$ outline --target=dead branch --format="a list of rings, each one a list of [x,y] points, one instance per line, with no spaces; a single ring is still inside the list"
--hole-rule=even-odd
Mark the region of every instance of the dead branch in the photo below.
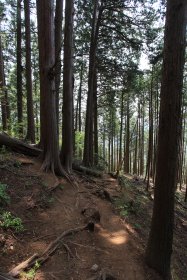
[[[71,229],[65,231],[53,241],[52,241],[40,256],[37,255],[39,254],[35,254],[27,260],[21,263],[10,271],[8,274],[11,276],[15,277],[19,275],[22,271],[31,267],[37,262],[41,264],[48,260],[48,259],[59,247],[63,238],[76,233],[80,232],[84,230],[94,231],[94,223],[88,223],[88,224],[83,226]]]
[[[8,274],[11,276],[15,277],[20,274],[20,272],[29,267],[30,267],[30,264],[33,263],[34,260],[35,262],[38,256],[38,254],[34,254],[34,255],[30,257],[30,258],[25,261],[24,261],[18,265],[10,271],[9,272]]]

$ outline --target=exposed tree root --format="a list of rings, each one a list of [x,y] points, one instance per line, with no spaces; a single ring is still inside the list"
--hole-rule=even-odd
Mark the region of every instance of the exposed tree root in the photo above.
[[[9,271],[8,275],[15,277],[19,275],[22,271],[31,267],[37,262],[41,264],[48,260],[48,259],[59,247],[63,238],[76,233],[80,232],[84,230],[94,231],[94,223],[88,223],[88,224],[83,226],[67,230],[68,231],[65,231],[53,241],[52,241],[40,256],[37,254],[35,254],[27,260],[21,263],[10,271]]]
[[[41,156],[42,152],[42,150],[33,146],[27,144],[15,138],[10,137],[6,134],[2,133],[0,133],[0,146],[5,146],[12,150],[12,151],[20,153],[28,156],[37,157]],[[44,160],[42,164],[41,169],[46,172],[50,171],[54,174],[65,177],[70,184],[75,188],[76,188],[77,190],[78,186],[74,179],[72,179],[70,175],[64,170],[60,163],[60,160],[56,160],[58,161],[56,162],[51,161],[50,156],[47,155]]]

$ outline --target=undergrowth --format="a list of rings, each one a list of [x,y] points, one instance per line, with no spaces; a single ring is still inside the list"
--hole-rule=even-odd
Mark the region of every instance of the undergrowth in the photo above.
[[[10,203],[10,198],[8,194],[7,195],[7,190],[8,186],[5,184],[0,183],[0,207],[4,206]]]
[[[22,272],[21,275],[21,279],[28,280],[34,280],[36,275],[37,270],[40,268],[40,263],[36,261],[36,262],[33,268],[32,268],[26,272]]]
[[[14,217],[11,213],[7,211],[3,211],[1,215],[0,216],[0,225],[1,227],[6,229],[10,228],[15,230],[16,232],[20,232],[24,230],[24,225],[23,227],[22,220],[18,217]]]

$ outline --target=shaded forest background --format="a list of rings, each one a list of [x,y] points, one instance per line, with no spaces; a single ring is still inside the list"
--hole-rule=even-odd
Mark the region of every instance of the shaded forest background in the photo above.
[[[181,190],[182,200],[187,201],[187,184],[186,115],[187,111],[186,94],[185,44],[187,3],[183,0],[168,0],[167,2],[156,0],[143,1],[139,0],[124,1],[120,0],[68,1],[43,1],[11,0],[0,3],[0,81],[1,123],[0,146],[4,145],[27,155],[38,156],[42,162],[41,169],[66,178],[73,187],[77,186],[71,170],[73,169],[97,175],[98,171],[106,171],[116,179],[121,174],[132,174],[136,180],[144,179],[147,191],[154,189],[154,203],[151,227],[146,252],[146,262],[166,279],[171,279],[170,261],[172,249],[174,221],[174,205],[177,198],[176,189]]]
[[[73,44],[72,48],[73,68],[72,82],[73,86],[73,154],[74,160],[80,161],[84,158],[85,165],[108,170],[110,172],[122,170],[127,173],[143,176],[147,181],[147,188],[149,188],[150,180],[154,182],[155,176],[159,106],[163,44],[163,33],[165,6],[158,1],[130,1],[126,4],[121,1],[103,1],[96,14],[96,33],[91,37],[93,29],[92,22],[94,15],[94,2],[75,1]],[[36,7],[34,2],[12,1],[1,2],[1,74],[4,78],[4,82],[1,86],[1,128],[11,136],[25,139],[29,142],[36,143],[40,141],[40,95],[39,60]],[[56,49],[55,70],[57,74],[55,80],[57,97],[56,101],[57,113],[57,123],[60,143],[62,143],[62,106],[66,107],[63,102],[63,83],[64,15],[60,18],[57,12],[63,9],[63,1],[57,2],[55,27],[56,35],[55,39]],[[185,94],[186,78],[184,78],[183,110],[183,132],[181,137],[180,146],[178,174],[178,182],[181,188],[186,181],[186,98]],[[85,133],[86,121],[86,111],[92,115],[92,130]],[[90,86],[90,78],[93,82],[93,101],[87,103],[87,93]],[[88,139],[87,134],[94,136],[87,140],[89,147],[84,144],[84,137]],[[90,155],[85,155],[85,150],[90,150]],[[91,65],[93,57],[95,66]],[[89,67],[95,67],[93,72]],[[57,38],[59,32],[61,39]],[[28,38],[31,42],[29,47]],[[26,50],[30,50],[29,54]]]

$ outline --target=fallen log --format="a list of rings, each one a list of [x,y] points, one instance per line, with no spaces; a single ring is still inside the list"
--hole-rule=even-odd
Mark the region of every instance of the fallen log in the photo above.
[[[0,133],[0,146],[4,146],[3,145],[8,148],[15,152],[23,154],[29,156],[33,157],[37,157],[41,154],[42,150],[36,147],[36,145],[34,146],[27,144],[20,140],[15,138],[13,138],[4,133]],[[83,173],[89,175],[96,177],[101,177],[102,175],[102,173],[100,171],[85,167],[77,164],[73,164],[73,169]]]
[[[87,167],[81,166],[83,165],[78,165],[73,163],[73,170],[81,172],[84,174],[89,175],[96,177],[102,177],[102,172],[101,172],[97,170],[92,169]]]
[[[24,142],[17,139],[11,137],[6,134],[2,133],[0,133],[0,146],[4,146],[11,149],[12,151],[24,154],[25,155],[35,157],[39,156],[41,154],[41,150],[40,149],[25,143]]]
[[[42,150],[40,149],[25,143],[23,141],[17,140],[19,139],[9,137],[8,135],[4,133],[0,133],[0,147],[4,145],[13,151],[19,153],[29,156],[34,157],[38,157],[42,152]],[[73,187],[78,188],[77,184],[76,183],[66,171],[62,168],[61,167],[62,174]]]

